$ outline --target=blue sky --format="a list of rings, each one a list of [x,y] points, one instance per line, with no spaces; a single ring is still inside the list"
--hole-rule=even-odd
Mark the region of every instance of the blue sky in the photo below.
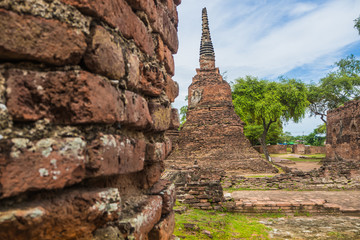
[[[360,56],[360,37],[354,27],[354,21],[360,14],[360,0],[221,0],[185,0],[178,6],[179,18],[179,27],[178,31],[180,44],[178,53],[174,56],[176,69],[174,79],[179,83],[180,93],[173,106],[177,108],[187,104],[184,99],[193,77],[196,73],[194,69],[199,67],[199,52],[201,33],[201,8],[207,7],[209,18],[210,30],[216,57],[216,66],[220,68],[220,72],[226,72],[228,82],[247,75],[251,75],[270,80],[275,80],[280,76],[300,79],[306,82],[316,82],[334,68],[334,62],[352,53],[356,56]],[[317,125],[321,124],[321,120],[307,117],[299,124],[289,123],[285,125],[284,130],[296,135],[309,134]]]

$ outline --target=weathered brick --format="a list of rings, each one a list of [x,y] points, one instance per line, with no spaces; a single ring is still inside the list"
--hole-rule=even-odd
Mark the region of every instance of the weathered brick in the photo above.
[[[5,147],[12,150],[8,154],[1,156],[2,162],[0,166],[0,184],[2,187],[0,190],[0,198],[12,196],[29,190],[52,189],[57,189],[77,183],[84,179],[85,175],[85,151],[86,143],[80,138],[66,138],[62,139],[52,138],[43,139],[33,143],[24,138],[18,138],[8,142]]]
[[[155,143],[151,143],[147,144],[146,149],[146,161],[157,162],[165,160],[166,154],[166,147],[165,143],[161,142],[157,142]]]
[[[145,150],[146,145],[144,139],[132,139],[127,137],[116,135],[103,135],[92,141],[87,150],[89,155],[89,159],[86,165],[88,172],[87,176],[108,176],[116,174],[126,174],[140,171],[144,168]]]
[[[155,22],[151,23],[152,26],[154,30],[160,34],[163,40],[169,48],[174,55],[177,52],[178,48],[178,42],[177,31],[175,26],[174,23],[172,23],[170,18],[166,10],[162,4],[158,4],[157,7],[157,13],[158,17],[157,17]]]
[[[149,104],[149,108],[150,112],[153,122],[152,129],[157,132],[162,131],[169,129],[171,116],[171,107],[169,106],[165,106],[156,101],[150,101]]]
[[[163,240],[167,240],[171,239],[175,226],[175,214],[172,212],[169,214],[164,218],[157,224],[155,226],[150,232],[149,235],[149,239]]]
[[[144,98],[139,95],[129,91],[125,91],[125,124],[137,129],[147,129],[152,123],[152,118],[151,118],[147,102]]]
[[[162,91],[165,87],[165,82],[163,74],[157,67],[151,67],[142,67],[142,70],[140,79],[140,83],[138,88],[145,94],[149,96],[156,97],[160,96]]]
[[[165,143],[166,157],[171,153],[172,149],[172,142],[170,138],[169,137],[165,137]]]
[[[60,194],[55,195],[30,202],[30,207],[25,208],[24,205],[18,204],[5,211],[0,211],[0,239],[41,239],[45,240],[60,239],[92,239],[92,232],[103,225],[108,221],[114,221],[119,217],[121,210],[121,199],[118,190],[115,188],[99,189],[91,190],[78,189],[70,191],[65,191]]]
[[[162,40],[160,35],[156,35],[155,37],[157,44],[156,49],[157,59],[162,62],[164,61],[165,57],[165,53],[164,44]]]
[[[108,77],[111,79],[119,79],[125,75],[125,65],[122,46],[118,44],[113,41],[113,36],[109,33],[101,26],[96,26],[93,30],[93,32],[90,44],[84,59],[85,64],[91,71]]]
[[[156,182],[158,182],[161,176],[161,175],[165,168],[164,167],[164,163],[162,162],[157,162],[155,163],[149,164],[145,166],[145,168],[142,173],[140,173],[143,179],[143,183],[144,189],[148,189],[152,187]]]
[[[71,28],[65,24],[55,20],[49,20],[26,15],[20,15],[0,8],[0,59],[15,60],[32,60],[49,64],[59,65],[74,64],[78,64],[82,58],[86,48],[85,36],[81,31]]]
[[[154,22],[156,20],[157,16],[156,6],[154,1],[152,0],[126,0],[130,6],[134,9],[144,11],[147,15],[150,22]]]
[[[14,120],[23,121],[34,121],[45,117],[56,123],[68,123],[72,124],[89,123],[112,123],[125,121],[124,104],[121,100],[118,91],[105,79],[99,76],[83,71],[74,71],[62,72],[58,71],[50,72],[41,72],[16,69],[10,69],[7,74],[6,85],[7,83],[7,97],[8,95],[7,107]]]
[[[165,67],[167,71],[167,73],[171,75],[172,76],[174,76],[175,72],[175,67],[174,60],[173,56],[171,52],[166,45],[164,48],[164,61]]]
[[[147,239],[147,235],[151,230],[159,221],[161,217],[162,202],[162,198],[159,196],[150,196],[139,212],[135,213],[135,215],[121,220],[117,222],[117,226],[119,226],[120,231],[128,238],[134,237],[134,239]]]
[[[135,91],[139,89],[140,87],[140,75],[141,77],[140,70],[140,62],[138,57],[137,56],[137,55],[131,53],[127,53],[128,65],[127,65],[129,70],[127,82],[127,88]]]
[[[179,86],[177,82],[172,80],[170,76],[168,75],[166,79],[166,83],[165,90],[167,96],[170,102],[174,102],[176,97],[178,96],[179,92]]]
[[[90,16],[96,17],[106,22],[114,28],[118,28],[121,33],[127,38],[133,38],[135,42],[143,51],[149,55],[154,54],[154,46],[151,35],[144,24],[137,16],[132,10],[130,6],[123,0],[104,0],[100,1],[88,0],[60,0],[65,3],[73,6],[79,9],[82,13],[92,15]]]
[[[180,126],[180,120],[179,116],[178,109],[173,108],[172,110],[171,108],[171,118],[170,125],[169,129],[178,129]]]
[[[175,185],[169,181],[165,180],[159,180],[150,190],[150,194],[158,195],[162,196],[163,200],[162,214],[169,214],[172,210],[175,203],[176,198],[176,194]],[[192,199],[194,198],[193,196]]]
[[[181,0],[173,0],[174,2],[177,6],[181,4]]]

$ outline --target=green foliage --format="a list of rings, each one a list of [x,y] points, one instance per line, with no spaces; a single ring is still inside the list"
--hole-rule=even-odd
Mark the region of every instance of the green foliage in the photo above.
[[[263,147],[266,145],[266,138],[269,132],[271,132],[270,127],[273,125],[281,126],[281,123],[291,120],[298,122],[304,117],[306,108],[308,105],[306,85],[299,80],[280,78],[278,82],[273,82],[265,80],[259,80],[257,77],[247,76],[244,78],[239,78],[232,86],[232,96],[236,112],[247,125],[245,129],[245,135],[253,137],[261,135],[261,140]],[[279,136],[282,131],[278,131],[275,133]],[[267,154],[265,154],[266,158],[269,159]]]
[[[328,75],[320,80],[318,84],[311,84],[308,86],[309,92],[308,99],[310,103],[309,108],[311,115],[318,115],[326,124],[326,115],[327,111],[338,107],[348,101],[355,99],[359,99],[360,93],[360,61],[355,58],[353,54],[343,59],[335,63],[337,70],[329,73]]]
[[[360,17],[359,17],[353,21],[355,22],[354,26],[358,31],[360,35]]]
[[[212,233],[213,239],[225,240],[229,239],[269,239],[268,234],[268,228],[262,224],[258,223],[257,218],[249,217],[235,213],[211,211],[206,211],[194,209],[189,209],[188,211],[182,214],[176,214],[175,216],[176,224],[174,234],[176,236],[180,236],[190,240],[207,239],[211,239],[202,232],[206,230]],[[187,223],[196,224],[197,228],[195,229],[185,229],[183,225]]]
[[[263,126],[252,123],[251,124],[251,120],[249,120],[245,126],[244,129],[244,133],[247,138],[248,138],[252,145],[258,145],[260,144],[259,139],[261,136],[263,132]],[[282,125],[280,120],[277,121],[277,122],[271,125],[267,134],[266,139],[266,143],[274,145],[278,143],[280,140],[282,132]]]
[[[186,117],[188,109],[188,107],[186,104],[184,107],[183,105],[180,109],[180,130],[186,121]],[[186,102],[188,100],[188,96],[186,96],[185,99]]]

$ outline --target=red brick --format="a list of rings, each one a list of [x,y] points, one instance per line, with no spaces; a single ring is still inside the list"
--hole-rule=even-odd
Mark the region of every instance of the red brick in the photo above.
[[[165,90],[167,97],[169,98],[170,102],[174,102],[176,97],[178,96],[179,92],[179,86],[177,82],[172,80],[170,76],[168,75],[166,79],[166,83]]]
[[[166,157],[169,156],[170,152],[171,154],[172,148],[172,143],[170,138],[169,137],[165,137],[165,145],[166,153]]]
[[[140,84],[138,88],[145,94],[149,96],[156,97],[160,96],[162,91],[165,87],[165,82],[163,74],[158,68],[154,67],[143,67],[142,70],[140,80]]]
[[[74,124],[87,123],[106,123],[108,124],[125,121],[124,109],[124,105],[120,98],[117,90],[105,79],[99,76],[83,71],[76,71],[62,72],[58,71],[50,72],[40,72],[15,69],[8,70],[6,82],[8,97],[7,105],[8,109],[14,120],[21,121],[34,121],[45,117],[56,123]]]
[[[149,235],[149,239],[163,240],[167,240],[171,239],[175,226],[175,214],[172,212],[163,219],[157,224],[155,226],[150,232]]]
[[[174,2],[177,6],[181,4],[181,0],[173,0]]]
[[[175,185],[172,183],[168,181],[164,180],[160,180],[151,188],[150,193],[152,194],[159,195],[162,197],[163,201],[162,214],[168,214],[173,211],[172,210],[175,203],[176,198],[176,194]],[[194,198],[192,195],[192,199]]]
[[[44,240],[61,239],[92,239],[92,232],[103,225],[108,221],[114,221],[119,217],[121,210],[121,201],[119,193],[116,188],[90,190],[78,189],[71,191],[66,191],[61,194],[52,195],[30,202],[31,208],[24,208],[24,205],[16,205],[5,211],[0,211],[1,220],[0,221],[0,239],[35,240],[40,239]]]
[[[152,0],[126,0],[127,2],[133,9],[140,10],[144,11],[147,15],[150,22],[154,22],[156,20],[157,16],[156,6],[154,1]]]
[[[161,142],[156,142],[158,143],[151,143],[147,144],[146,149],[146,161],[157,162],[165,160],[166,154],[166,147],[165,143]]]
[[[107,32],[104,28],[100,26],[96,26],[93,31],[91,42],[84,59],[85,64],[91,71],[108,77],[111,79],[119,79],[125,75],[125,64],[123,54],[123,50],[121,45],[115,43],[112,39],[113,38],[111,34]]]
[[[91,15],[100,19],[106,22],[114,28],[118,28],[121,33],[127,38],[133,38],[135,42],[143,51],[149,55],[152,55],[154,51],[154,46],[151,35],[148,31],[144,24],[137,16],[132,10],[130,6],[123,0],[103,0],[99,1],[91,0],[60,0],[65,3],[73,6],[79,9],[82,13]]]
[[[175,130],[179,128],[180,126],[180,120],[178,110],[173,108],[172,110],[171,108],[171,120],[169,129],[173,129]]]
[[[152,118],[151,118],[149,110],[147,101],[142,97],[139,95],[129,91],[125,91],[125,100],[126,98],[125,105],[125,124],[137,129],[147,129],[151,126],[152,122]]]
[[[173,54],[177,53],[178,47],[179,42],[178,44],[177,30],[174,23],[172,23],[170,18],[165,8],[162,4],[158,4],[157,7],[157,12],[158,18],[157,16],[156,21],[151,24],[154,30],[160,34],[163,40],[169,48]]]
[[[32,144],[25,138],[13,139],[11,143],[9,141],[7,148],[11,148],[12,152],[9,155],[0,157],[5,161],[0,166],[0,184],[2,187],[0,191],[1,198],[12,196],[29,190],[50,189],[57,189],[77,183],[84,179],[85,175],[85,147],[86,143],[80,138],[69,138],[59,139],[53,138],[43,139]]]
[[[145,141],[141,139],[133,139],[117,135],[102,135],[92,142],[88,148],[89,160],[86,165],[88,172],[88,176],[108,176],[116,174],[126,174],[140,171],[144,168],[145,150]]]
[[[153,101],[149,102],[149,108],[150,112],[153,122],[152,129],[157,132],[162,131],[169,129],[171,116],[171,107],[169,106],[165,106],[156,101]]]
[[[140,87],[140,62],[138,57],[137,56],[137,55],[130,53],[127,54],[129,72],[127,81],[127,85],[128,89],[135,90],[135,91],[139,89]]]
[[[162,40],[160,35],[156,35],[157,44],[156,51],[157,57],[159,61],[163,62],[165,58],[165,51],[164,44]]]
[[[156,162],[146,166],[145,168],[140,174],[144,181],[143,184],[144,189],[148,189],[152,187],[154,184],[158,182],[161,176],[161,175],[165,168],[164,167],[164,163],[162,162]]]
[[[59,21],[33,17],[28,15],[19,15],[15,13],[0,9],[0,59],[15,60],[33,60],[45,63],[57,65],[78,64],[82,58],[86,48],[85,36],[80,30],[76,30]]]
[[[167,73],[171,75],[172,76],[174,76],[175,72],[175,68],[174,59],[172,54],[170,50],[165,45],[164,50],[164,54],[165,60],[164,58],[165,67],[167,71]]]
[[[121,219],[117,224],[120,230],[126,235],[127,239],[133,239],[130,237],[134,237],[134,239],[148,239],[147,236],[153,227],[158,223],[161,218],[162,200],[161,196],[150,196],[139,212],[138,212],[133,216],[125,219]],[[131,228],[131,234],[129,231]]]

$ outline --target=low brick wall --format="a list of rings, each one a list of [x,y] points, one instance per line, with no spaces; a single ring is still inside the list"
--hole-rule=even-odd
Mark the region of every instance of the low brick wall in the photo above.
[[[324,146],[305,146],[305,154],[311,155],[314,154],[326,154],[326,147]]]
[[[224,173],[223,171],[203,169],[196,166],[190,168],[177,171],[172,170],[167,172],[163,177],[164,179],[172,181],[176,187],[177,197],[178,201],[189,205],[194,208],[206,210],[221,210],[221,204],[224,200],[222,187],[221,184],[221,179]]]
[[[303,144],[295,144],[297,145],[293,145],[292,152],[292,153],[299,154],[305,154],[305,145]]]
[[[267,149],[270,154],[282,154],[282,153],[286,154],[287,152],[287,145],[269,145],[268,144]],[[263,150],[261,146],[253,146],[259,153],[263,153]]]

